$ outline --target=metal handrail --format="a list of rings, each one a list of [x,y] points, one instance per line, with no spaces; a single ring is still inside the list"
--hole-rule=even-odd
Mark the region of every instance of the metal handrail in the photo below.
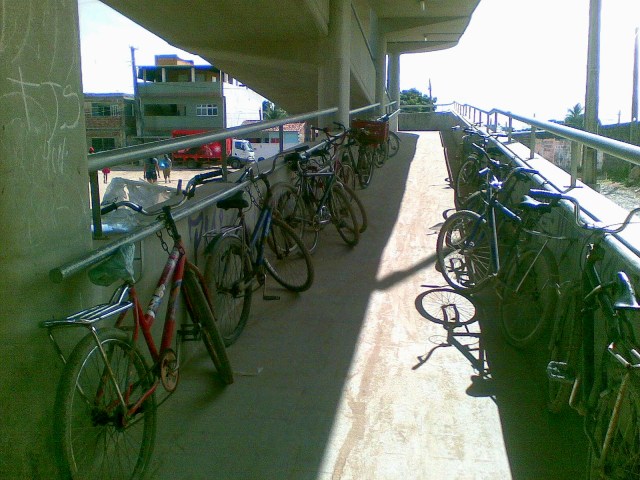
[[[136,159],[173,151],[177,149],[188,148],[224,139],[234,134],[240,135],[299,121],[315,118],[337,112],[337,106],[314,112],[302,114],[272,121],[261,122],[245,127],[236,127],[228,129],[222,132],[199,134],[183,138],[166,140],[117,150],[93,154],[90,163],[90,171],[96,171],[107,166],[112,166]],[[50,270],[49,275],[51,281],[58,283],[106,258],[123,245],[139,241],[157,232],[164,228],[163,222],[156,221],[103,247],[85,254],[80,258]],[[194,202],[175,212],[174,217],[177,221],[210,206],[247,186],[248,180],[223,191]],[[377,103],[349,111],[350,114],[375,108],[380,104]],[[98,212],[101,206],[97,205]]]
[[[135,160],[172,152],[178,150],[199,146],[228,138],[247,134],[291,123],[299,122],[310,119],[331,114],[338,111],[337,107],[296,115],[281,119],[259,122],[246,126],[232,127],[219,132],[212,132],[190,135],[186,137],[182,137],[126,147],[120,149],[101,152],[93,154],[89,157],[89,172],[96,172],[105,167],[112,167]]]
[[[566,139],[571,140],[611,155],[636,165],[640,165],[640,147],[635,145],[563,125],[515,114],[511,112],[498,109],[493,109],[489,111],[484,110],[465,104],[456,104],[455,105],[458,110],[472,110],[474,113],[473,117],[475,121],[476,112],[487,116],[487,120],[493,115],[503,115],[511,120],[516,120],[529,125],[533,127],[538,128]],[[571,172],[572,178],[572,183],[575,183],[575,172]]]

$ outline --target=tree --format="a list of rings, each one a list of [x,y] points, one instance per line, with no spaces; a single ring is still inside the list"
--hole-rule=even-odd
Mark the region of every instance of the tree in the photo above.
[[[288,117],[288,113],[271,102],[265,100],[262,104],[263,120],[274,120]]]
[[[436,109],[435,103],[437,102],[437,97],[432,97],[421,92],[415,88],[401,91],[400,96],[400,102],[401,106],[408,105],[419,105],[425,107],[407,109],[407,111],[414,112],[424,112],[435,111]]]
[[[567,110],[567,114],[564,121],[565,125],[580,129],[584,129],[584,110],[581,104],[577,102],[577,104]]]

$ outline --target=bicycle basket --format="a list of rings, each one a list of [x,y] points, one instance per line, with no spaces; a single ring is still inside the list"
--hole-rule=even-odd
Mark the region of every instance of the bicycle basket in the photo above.
[[[357,119],[351,121],[351,128],[361,130],[362,133],[359,135],[358,139],[361,143],[376,144],[380,144],[384,142],[388,139],[388,122]]]
[[[133,263],[135,251],[135,246],[131,243],[120,247],[110,256],[93,267],[89,270],[88,275],[91,282],[97,285],[104,286],[108,286],[116,281],[121,280],[132,282],[134,281],[134,272]]]

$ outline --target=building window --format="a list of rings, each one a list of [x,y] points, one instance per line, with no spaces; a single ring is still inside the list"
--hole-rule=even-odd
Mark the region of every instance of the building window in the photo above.
[[[91,116],[96,117],[101,117],[108,116],[106,117],[114,116],[118,116],[120,111],[119,106],[120,105],[108,103],[91,103]]]
[[[91,145],[96,152],[102,151],[109,150],[116,148],[115,142],[115,138],[91,138]]]
[[[217,105],[207,104],[200,104],[196,105],[196,116],[217,116],[218,114],[218,109]]]
[[[144,116],[185,116],[186,107],[184,105],[170,104],[145,104],[144,107]]]

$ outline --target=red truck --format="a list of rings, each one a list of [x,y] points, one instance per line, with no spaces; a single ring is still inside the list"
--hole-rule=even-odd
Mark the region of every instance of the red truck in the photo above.
[[[184,163],[189,168],[195,168],[199,167],[203,164],[209,163],[220,164],[222,159],[222,142],[213,142],[199,147],[195,147],[179,150],[173,153],[173,160],[174,164]],[[245,163],[255,160],[255,154],[250,142],[246,140],[228,138],[225,140],[228,165],[234,168],[239,168]],[[206,130],[172,130],[172,138],[191,135],[208,132]]]

